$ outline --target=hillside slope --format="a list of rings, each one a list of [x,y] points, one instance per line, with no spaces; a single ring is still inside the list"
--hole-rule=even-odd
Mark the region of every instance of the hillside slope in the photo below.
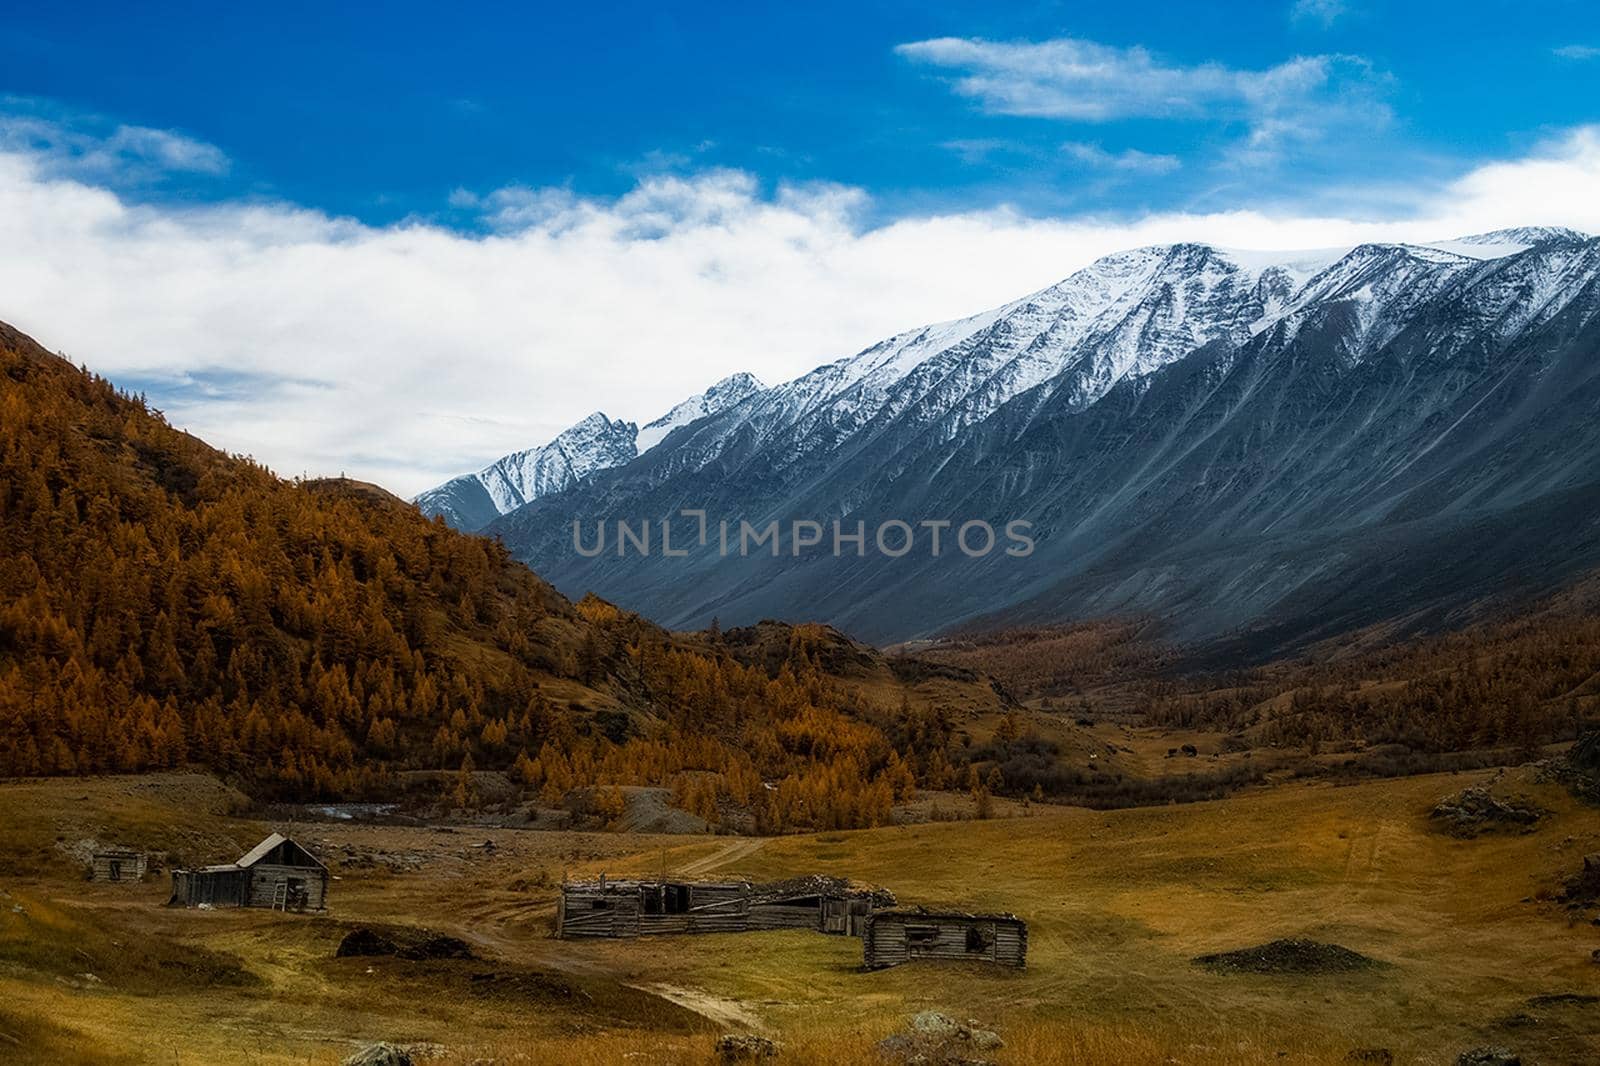
[[[894,715],[948,715],[953,707],[993,709],[1000,699],[986,683],[966,674],[954,693],[890,678],[877,652],[851,645],[875,667],[871,677],[832,676],[821,660],[839,635],[782,627],[773,655],[746,666],[717,638],[675,635],[596,599],[573,605],[491,541],[461,534],[376,487],[341,480],[289,482],[168,426],[157,411],[0,326],[0,776],[161,769],[196,763],[222,771],[261,793],[300,797],[373,794],[395,769],[502,769],[558,802],[573,788],[614,783],[677,785],[683,773],[696,773],[699,804],[752,803],[763,779],[781,783],[762,813],[773,824],[871,824],[920,776],[942,784],[952,732],[948,726],[905,741]]]

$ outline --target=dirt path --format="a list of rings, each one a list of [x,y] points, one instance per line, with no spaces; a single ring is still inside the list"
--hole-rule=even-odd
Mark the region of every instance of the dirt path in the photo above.
[[[632,986],[692,1011],[726,1028],[761,1033],[768,1031],[765,1023],[745,1005],[737,1001],[715,996],[703,990],[663,983],[655,983]]]
[[[682,865],[676,868],[675,873],[681,876],[699,875],[724,866],[753,854],[764,846],[766,838],[738,838],[727,843],[707,854]]]

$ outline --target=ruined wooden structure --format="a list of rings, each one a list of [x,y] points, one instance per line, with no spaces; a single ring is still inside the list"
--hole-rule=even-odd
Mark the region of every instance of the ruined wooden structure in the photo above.
[[[107,849],[93,852],[91,859],[91,880],[99,882],[111,882],[116,883],[137,882],[143,878],[148,868],[148,860],[145,853],[126,849]]]
[[[752,931],[789,928],[813,930],[827,934],[860,936],[865,931],[868,918],[874,910],[895,905],[893,895],[886,890],[856,885],[842,879],[817,875],[764,884],[743,881],[693,882],[658,880],[600,880],[564,883],[557,910],[556,935],[563,938],[596,937],[626,938],[655,935]]]
[[[867,969],[880,969],[924,959],[983,962],[1019,968],[1025,967],[1027,940],[1026,922],[1011,914],[975,914],[927,911],[919,908],[876,911],[867,918],[863,942],[864,964]]]
[[[306,849],[280,834],[273,833],[234,863],[173,871],[173,888],[170,906],[256,907],[292,911],[325,910],[329,874],[326,866]]]

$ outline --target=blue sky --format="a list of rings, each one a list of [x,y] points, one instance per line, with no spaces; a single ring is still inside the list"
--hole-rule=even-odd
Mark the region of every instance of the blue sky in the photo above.
[[[450,195],[524,184],[605,196],[626,192],[641,172],[731,167],[775,181],[834,181],[869,191],[877,217],[1006,204],[1037,214],[1221,209],[1241,204],[1345,204],[1360,212],[1399,167],[1413,177],[1443,178],[1483,159],[1516,154],[1550,130],[1600,119],[1600,8],[1590,2],[1385,2],[1381,0],[1275,0],[1227,5],[1044,3],[462,5],[228,5],[25,4],[5,15],[7,56],[0,91],[39,107],[180,132],[227,154],[227,173],[186,173],[139,192],[144,197],[275,197],[377,224],[417,215],[464,227],[476,222]],[[1101,116],[961,90],[964,78],[1027,82],[1028,47],[1055,40],[1099,49],[1082,58],[1102,70],[1069,89],[1079,101],[1118,100]],[[1234,83],[1299,61],[1314,62],[1303,83],[1285,76],[1270,117]],[[990,53],[953,54],[919,43],[945,39],[988,42]],[[1146,92],[1116,81],[1143,71],[1172,75]],[[1268,119],[1285,127],[1262,152],[1247,150]]]
[[[1513,225],[1554,224],[1600,233],[1600,5],[1572,0],[1458,3],[1314,0],[1202,5],[1103,3],[1089,4],[475,5],[11,4],[0,16],[0,317],[120,382],[146,390],[176,423],[286,474],[350,472],[408,494],[549,438],[594,410],[644,423],[731,372],[782,381],[904,329],[978,312],[1053,283],[1109,251],[1182,239],[1261,249],[1325,248],[1368,240],[1436,240]]]

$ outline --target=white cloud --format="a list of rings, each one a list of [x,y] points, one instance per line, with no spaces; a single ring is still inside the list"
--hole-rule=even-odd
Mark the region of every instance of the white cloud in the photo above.
[[[910,60],[961,72],[952,85],[958,94],[977,100],[990,113],[1089,122],[1152,118],[1248,123],[1252,147],[1259,149],[1274,141],[1317,138],[1331,126],[1359,121],[1369,124],[1386,122],[1390,113],[1375,94],[1381,80],[1361,58],[1342,55],[1301,56],[1262,70],[1237,69],[1216,63],[1186,66],[1167,63],[1142,47],[1122,48],[1085,40],[1066,38],[1037,42],[996,42],[979,39],[941,38],[899,45],[895,51]]]
[[[36,102],[14,97],[0,97],[0,151],[27,153],[52,173],[127,184],[154,180],[173,173],[220,175],[229,171],[229,159],[219,148],[172,131],[129,125],[114,125],[90,116],[76,115],[66,118],[49,114]]]
[[[1600,46],[1577,44],[1570,44],[1552,49],[1553,54],[1560,58],[1577,61],[1585,61],[1600,58]]]
[[[1295,0],[1291,10],[1292,17],[1298,21],[1314,21],[1325,27],[1331,26],[1348,11],[1347,5],[1341,0]]]
[[[1097,168],[1134,173],[1154,175],[1169,173],[1180,168],[1182,162],[1174,155],[1148,153],[1135,149],[1127,149],[1113,154],[1097,144],[1081,142],[1066,142],[1061,147],[1062,152],[1083,164]]]
[[[1236,247],[1321,248],[1368,239],[1435,239],[1509,225],[1562,224],[1600,233],[1600,130],[1577,129],[1526,159],[1483,166],[1438,189],[1405,218],[1369,220],[1242,211],[1152,214],[1138,219],[1033,219],[1005,209],[914,217],[870,227],[862,191],[833,185],[786,186],[772,192],[736,171],[641,178],[635,190],[613,201],[534,189],[454,196],[457,208],[487,211],[502,228],[476,237],[418,221],[376,228],[288,204],[236,203],[180,208],[137,205],[103,185],[59,173],[43,151],[0,150],[0,317],[120,382],[147,389],[179,424],[230,450],[253,454],[283,474],[348,472],[409,494],[514,449],[540,442],[597,407],[616,417],[648,421],[702,386],[738,369],[778,382],[915,325],[978,311],[1054,282],[1108,251],[1176,240],[1207,240]]]
[[[964,163],[975,164],[982,163],[997,155],[1027,150],[1011,142],[1000,138],[965,138],[942,142],[940,146],[958,155]]]

